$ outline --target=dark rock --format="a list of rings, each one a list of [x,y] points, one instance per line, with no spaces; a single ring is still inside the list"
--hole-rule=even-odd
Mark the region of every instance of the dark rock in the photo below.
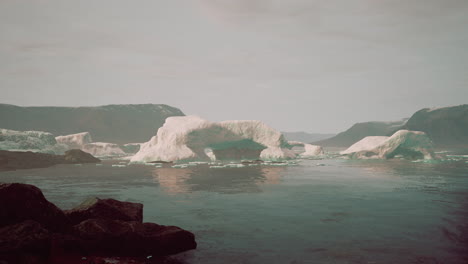
[[[29,152],[20,152],[0,150],[0,170],[8,170],[23,169],[40,168],[49,167],[55,165],[59,163],[63,160],[61,156],[49,154]]]
[[[70,210],[66,210],[65,213],[72,223],[73,224],[77,224],[85,220],[90,219],[104,219],[128,221],[136,221],[141,223],[143,218],[143,204],[138,203],[124,202],[112,199],[106,199],[92,198],[85,201],[80,205]]]
[[[197,248],[197,244],[192,233],[174,226],[166,226],[158,225],[153,223],[127,222],[117,220],[95,219],[89,219],[73,227],[74,234],[82,240],[82,247],[85,251],[84,254],[93,255],[122,256],[145,256],[149,255],[156,256],[170,255]]]
[[[98,163],[102,161],[88,153],[78,149],[73,149],[65,152],[64,156],[63,154],[64,163],[70,163],[74,164],[81,163]]]
[[[171,161],[151,161],[147,163],[160,164],[173,164],[173,162]]]
[[[0,184],[0,227],[13,224],[19,223],[26,220],[33,220],[38,222],[47,229],[55,231],[61,231],[66,230],[69,226],[68,219],[62,211],[53,204],[46,200],[40,189],[32,185],[16,183],[12,183],[8,184]]]
[[[47,257],[50,250],[50,233],[37,222],[32,220],[28,220],[17,224],[10,225],[0,228],[0,264],[2,260],[8,263],[42,263]]]
[[[58,164],[66,164],[89,163],[97,163],[102,161],[89,154],[80,150],[74,149],[66,152],[65,155],[57,155],[41,153],[28,152],[24,152],[10,151],[0,150],[0,170],[10,170],[23,169],[42,168],[49,167]]]

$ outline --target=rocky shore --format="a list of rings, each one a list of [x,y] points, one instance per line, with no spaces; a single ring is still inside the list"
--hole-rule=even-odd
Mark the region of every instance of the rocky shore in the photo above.
[[[112,199],[103,199],[95,198],[87,200],[75,208],[63,211],[46,199],[40,189],[32,185],[15,183],[4,184],[0,183],[0,263],[32,263],[37,264],[50,263],[54,264],[63,263],[155,263],[150,260],[197,248],[194,234],[175,226],[165,226],[154,223],[143,223],[143,205],[138,203],[124,202]]]

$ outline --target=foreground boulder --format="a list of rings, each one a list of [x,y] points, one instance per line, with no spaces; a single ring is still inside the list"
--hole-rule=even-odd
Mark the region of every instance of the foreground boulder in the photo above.
[[[78,224],[85,220],[92,219],[105,219],[114,220],[131,221],[142,222],[143,216],[143,204],[138,203],[124,202],[112,199],[108,199],[90,198],[78,206],[70,210],[66,210],[65,213],[72,223],[73,224]]]
[[[56,231],[65,231],[69,226],[69,222],[62,210],[61,210],[53,204],[46,200],[40,189],[32,185],[15,183],[11,183],[9,184],[0,184],[0,227],[8,225],[15,224],[28,220],[34,220],[49,230]]]
[[[81,240],[80,247],[88,255],[108,255],[131,256],[145,256],[150,255],[155,256],[170,255],[196,248],[195,236],[192,233],[174,226],[164,226],[152,223],[142,223],[134,221],[126,221],[103,219],[89,219],[73,227],[73,234]]]
[[[31,220],[27,220],[17,224],[5,226],[0,229],[0,255],[9,254],[16,254],[25,253],[41,255],[48,251],[49,249],[50,232],[42,227],[42,225],[35,221]]]
[[[15,183],[0,184],[0,263],[70,263],[86,263],[81,261],[83,256],[93,260],[97,257],[106,257],[115,258],[126,257],[138,259],[143,259],[149,255],[161,257],[197,248],[193,233],[174,226],[165,226],[152,223],[142,223],[143,205],[138,203],[122,202],[112,199],[104,199],[94,198],[65,213],[54,205],[46,200],[40,189],[32,185]],[[128,263],[146,263],[142,261]]]

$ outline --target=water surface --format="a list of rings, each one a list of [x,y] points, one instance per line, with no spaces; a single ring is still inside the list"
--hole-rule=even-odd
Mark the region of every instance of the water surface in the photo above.
[[[468,263],[468,169],[467,158],[456,161],[432,164],[395,161],[305,160],[298,166],[281,167],[265,165],[241,168],[210,169],[206,164],[187,168],[156,167],[141,165],[134,165],[126,167],[112,167],[112,161],[106,161],[103,166],[89,165],[61,165],[43,169],[22,170],[0,173],[0,181],[29,183],[40,187],[48,199],[64,209],[73,207],[89,196],[109,197],[125,201],[140,202],[144,204],[144,221],[179,226],[195,233],[199,248],[195,250],[177,255],[173,259],[181,263],[367,263]]]

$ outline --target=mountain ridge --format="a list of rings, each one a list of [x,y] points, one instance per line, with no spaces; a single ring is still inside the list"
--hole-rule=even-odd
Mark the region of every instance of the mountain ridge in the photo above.
[[[2,128],[22,131],[27,130],[33,130],[50,132],[56,136],[72,134],[83,132],[90,132],[95,141],[99,141],[115,143],[125,143],[144,142],[148,141],[158,128],[162,126],[166,118],[172,116],[182,116],[186,115],[180,109],[164,104],[115,104],[100,106],[85,106],[73,107],[51,106],[31,106],[26,107],[9,104],[0,104],[0,127]]]

